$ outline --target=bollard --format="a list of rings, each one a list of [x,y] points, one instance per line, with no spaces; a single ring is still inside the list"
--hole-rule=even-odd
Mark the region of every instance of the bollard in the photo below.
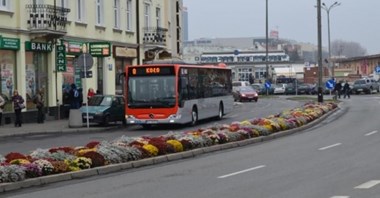
[[[80,110],[78,109],[70,109],[69,116],[69,127],[72,128],[76,128],[83,127],[82,114]]]

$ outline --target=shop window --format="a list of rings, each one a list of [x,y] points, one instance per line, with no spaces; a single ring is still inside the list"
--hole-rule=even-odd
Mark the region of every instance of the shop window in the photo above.
[[[11,101],[12,94],[15,87],[16,77],[15,79],[16,70],[15,72],[16,66],[16,52],[14,51],[4,50],[0,50],[0,79],[1,81],[0,92],[6,103],[4,110],[4,112],[6,112],[13,111]]]

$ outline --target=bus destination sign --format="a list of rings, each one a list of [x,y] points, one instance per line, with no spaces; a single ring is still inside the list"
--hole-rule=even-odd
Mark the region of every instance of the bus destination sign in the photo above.
[[[158,75],[174,75],[174,68],[172,67],[166,67],[153,66],[149,67],[133,67],[129,69],[129,76],[141,76]]]

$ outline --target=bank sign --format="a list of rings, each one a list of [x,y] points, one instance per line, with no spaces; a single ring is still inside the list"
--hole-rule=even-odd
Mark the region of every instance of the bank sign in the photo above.
[[[25,47],[26,51],[30,51],[43,52],[51,52],[53,47],[52,43],[46,43],[34,42],[26,41],[25,43]]]
[[[66,46],[64,45],[57,45],[56,48],[56,68],[58,72],[66,72]]]

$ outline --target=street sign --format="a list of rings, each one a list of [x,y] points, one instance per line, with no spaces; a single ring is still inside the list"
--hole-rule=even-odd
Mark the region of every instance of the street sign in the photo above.
[[[271,83],[269,82],[265,82],[265,86],[268,90],[271,86]]]
[[[326,87],[327,88],[331,90],[332,89],[335,87],[335,81],[332,79],[331,79],[327,81],[325,85]]]
[[[80,73],[80,77],[83,78],[92,78],[93,77],[93,73],[90,69],[90,71],[86,71],[86,76],[84,71],[82,71]]]
[[[377,65],[375,68],[375,70],[376,74],[380,74],[380,65]]]
[[[65,45],[57,45],[56,48],[56,68],[57,72],[66,72],[66,49]]]
[[[93,59],[92,55],[87,53],[82,53],[84,54],[81,54],[78,58],[77,62],[78,66],[79,69],[84,70],[82,69],[89,70],[92,68],[93,64]]]

